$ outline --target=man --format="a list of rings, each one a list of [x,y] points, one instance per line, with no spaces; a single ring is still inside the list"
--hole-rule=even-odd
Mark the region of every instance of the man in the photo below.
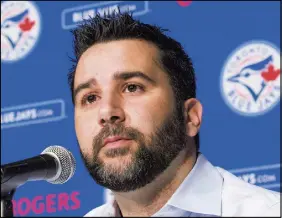
[[[202,120],[202,105],[196,98],[196,88],[194,70],[190,59],[179,43],[164,34],[162,29],[134,20],[131,15],[118,13],[103,19],[99,14],[94,18],[87,21],[73,31],[75,55],[74,65],[69,76],[69,81],[75,107],[75,127],[82,157],[90,174],[97,183],[111,190],[114,196],[114,201],[103,205],[89,212],[86,216],[221,216],[280,216],[280,197],[278,193],[248,184],[223,169],[213,166],[199,151],[199,130]]]

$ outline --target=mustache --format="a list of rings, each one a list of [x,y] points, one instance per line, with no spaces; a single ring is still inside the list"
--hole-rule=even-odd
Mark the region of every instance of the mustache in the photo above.
[[[94,151],[98,152],[103,146],[103,142],[107,137],[118,136],[124,137],[128,138],[132,140],[137,140],[144,139],[144,135],[136,129],[131,127],[126,127],[122,124],[117,124],[113,125],[106,125],[93,139],[93,147]]]

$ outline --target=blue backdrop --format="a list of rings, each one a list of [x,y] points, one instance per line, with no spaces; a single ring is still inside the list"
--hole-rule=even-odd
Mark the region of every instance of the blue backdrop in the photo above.
[[[68,56],[72,56],[72,37],[70,32],[82,19],[100,12],[111,13],[119,6],[122,11],[129,9],[133,12],[134,16],[144,22],[159,25],[170,30],[170,35],[180,42],[191,57],[195,65],[198,87],[197,94],[204,107],[203,122],[201,129],[201,150],[214,165],[223,167],[248,182],[276,191],[280,191],[280,60],[280,3],[267,1],[263,2],[227,2],[171,1],[164,2],[132,1],[91,2],[87,1],[71,2],[5,2],[1,1],[1,164],[7,163],[37,155],[47,147],[53,145],[62,145],[73,153],[77,161],[77,170],[73,178],[64,185],[53,185],[43,181],[37,182],[30,182],[18,188],[14,197],[15,215],[20,216],[82,216],[93,208],[103,204],[108,196],[103,188],[95,184],[86,171],[81,160],[74,130],[73,107],[66,74],[71,66]]]

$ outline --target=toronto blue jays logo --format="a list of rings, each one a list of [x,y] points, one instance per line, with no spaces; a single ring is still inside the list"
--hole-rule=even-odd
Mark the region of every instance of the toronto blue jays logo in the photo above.
[[[38,11],[34,5],[34,4],[28,1],[6,1],[1,3],[1,61],[8,61],[6,62],[16,61],[26,56],[32,49],[35,45],[39,36],[40,30],[40,17]]]
[[[267,42],[261,41],[253,41],[244,44],[235,50],[227,60],[222,72],[221,79],[221,91],[225,101],[234,111],[242,115],[252,116],[262,114],[268,111],[276,105],[280,100],[280,51],[273,45]]]

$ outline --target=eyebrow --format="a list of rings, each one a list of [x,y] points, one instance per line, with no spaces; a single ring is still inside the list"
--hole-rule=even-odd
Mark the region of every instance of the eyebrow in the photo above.
[[[155,81],[151,78],[145,74],[141,72],[137,71],[133,71],[135,72],[118,72],[113,75],[113,79],[116,80],[124,80],[124,81],[128,80],[132,78],[140,78],[145,80],[150,83],[154,85],[156,84],[156,81]],[[74,91],[73,97],[75,100],[77,95],[81,90],[85,89],[90,88],[91,85],[93,85],[97,84],[97,82],[95,78],[92,78],[87,81],[77,86]]]

